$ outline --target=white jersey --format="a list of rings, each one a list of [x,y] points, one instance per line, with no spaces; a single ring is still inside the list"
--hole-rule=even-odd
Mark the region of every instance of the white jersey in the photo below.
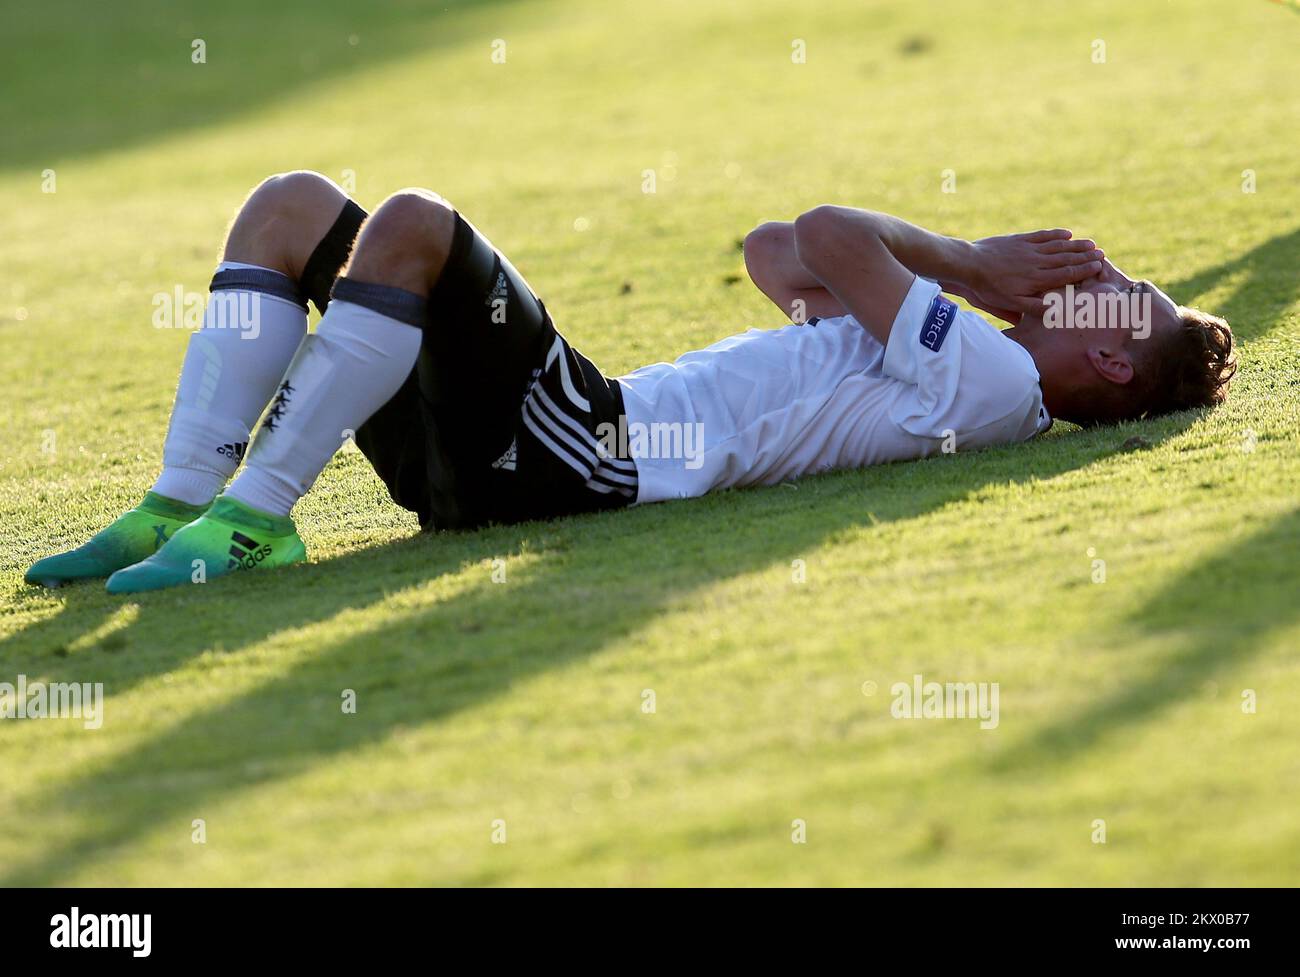
[[[807,325],[749,331],[680,357],[675,363],[656,363],[620,377],[626,414],[626,441],[638,473],[637,503],[696,496],[725,487],[777,483],[808,473],[924,457],[948,448],[958,451],[1029,439],[1052,424],[1043,405],[1038,372],[1030,354],[977,314],[961,310],[931,281],[917,277],[898,313],[885,347],[851,316],[821,319]]]

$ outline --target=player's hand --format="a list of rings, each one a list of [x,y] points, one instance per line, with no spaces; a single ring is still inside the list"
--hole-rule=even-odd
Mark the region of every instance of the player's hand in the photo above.
[[[989,313],[1014,325],[1018,324],[1022,315],[1021,311],[1000,307],[994,303],[983,298],[971,288],[956,282],[945,282],[939,282],[942,291],[955,295],[964,299],[973,307]]]
[[[975,266],[969,287],[971,295],[962,295],[974,304],[1003,318],[1010,314],[1041,311],[1043,294],[1053,289],[1080,282],[1101,273],[1104,267],[1104,252],[1090,239],[1073,239],[1070,230],[1051,229],[985,238],[974,242]]]

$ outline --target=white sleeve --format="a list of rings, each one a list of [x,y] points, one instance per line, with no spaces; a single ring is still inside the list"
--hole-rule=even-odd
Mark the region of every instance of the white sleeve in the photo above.
[[[914,391],[895,402],[891,419],[910,434],[940,439],[955,433],[959,448],[1026,439],[1050,424],[1042,405],[1038,372],[1029,353],[977,314],[961,310],[935,283],[918,277],[913,283],[893,323],[883,359],[883,373],[912,386]]]

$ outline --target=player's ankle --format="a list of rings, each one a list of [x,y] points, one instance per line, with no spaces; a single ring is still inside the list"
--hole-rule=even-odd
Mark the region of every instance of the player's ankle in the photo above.
[[[164,466],[163,470],[152,487],[151,492],[166,499],[192,506],[208,507],[225,483],[225,478],[217,473],[195,469],[172,466]]]
[[[220,497],[234,500],[257,512],[276,517],[289,517],[293,506],[302,494],[283,478],[259,468],[249,467],[244,470]]]

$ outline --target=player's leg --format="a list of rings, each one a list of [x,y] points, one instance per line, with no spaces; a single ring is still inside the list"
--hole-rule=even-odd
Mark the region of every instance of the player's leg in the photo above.
[[[163,455],[164,468],[152,490],[159,494],[206,508],[241,463],[253,426],[266,407],[307,330],[307,305],[297,285],[316,243],[324,237],[348,200],[342,190],[318,173],[296,172],[270,178],[255,190],[242,207],[229,232],[222,261],[214,276],[204,326],[191,337],[183,364]]]
[[[302,553],[289,513],[352,431],[396,501],[420,514],[422,526],[444,528],[545,517],[625,505],[636,496],[635,466],[630,459],[604,451],[597,432],[623,414],[620,390],[557,333],[543,305],[509,261],[443,200],[426,191],[407,191],[390,197],[365,224],[346,274],[334,284],[332,300],[316,334],[305,341],[287,371],[281,409],[268,412],[243,472],[203,517],[180,531],[154,556],[111,577],[109,591],[130,592],[189,582],[200,564],[207,578],[242,568],[278,564],[283,553]]]
[[[29,582],[53,585],[66,581],[104,576],[147,557],[180,527],[199,517],[238,466],[248,445],[250,429],[266,406],[306,330],[306,298],[326,293],[365,213],[333,183],[317,173],[295,172],[268,178],[253,191],[242,206],[228,233],[222,262],[216,268],[203,327],[189,339],[163,453],[163,471],[142,502],[78,549],[39,561],[26,574]]]
[[[335,451],[354,433],[386,482],[390,482],[389,444],[377,449],[362,433],[376,411],[410,407],[406,398],[396,396],[411,379],[425,334],[429,292],[440,277],[452,243],[454,213],[447,203],[429,191],[405,190],[388,197],[364,226],[344,276],[334,283],[331,307],[285,377],[293,387],[281,416],[269,416],[258,433],[257,450],[227,494],[259,509],[285,516],[312,484]],[[421,417],[416,412],[395,422],[419,436]]]
[[[357,249],[318,333],[343,379],[337,389],[324,384],[303,387],[295,377],[310,379],[311,372],[292,365],[287,375],[295,389],[273,431],[259,431],[247,466],[225,495],[282,518],[307,489],[350,430],[397,502],[416,512],[425,528],[462,528],[620,506],[636,496],[635,464],[603,450],[598,431],[607,424],[616,430],[623,411],[620,389],[558,334],[541,300],[507,258],[441,197],[416,189],[390,197],[364,227]],[[409,370],[412,349],[418,350],[417,366],[392,394],[404,368]]]
[[[435,197],[418,190],[392,195],[364,225],[345,276],[334,282],[331,300],[316,332],[304,340],[284,375],[275,400],[259,430],[243,472],[201,518],[181,529],[152,557],[115,573],[107,585],[111,593],[135,592],[191,582],[200,568],[204,580],[243,568],[280,565],[303,558],[303,549],[289,514],[292,506],[310,487],[345,440],[400,391],[412,373],[423,341],[428,292],[440,274],[452,241],[453,211]]]

